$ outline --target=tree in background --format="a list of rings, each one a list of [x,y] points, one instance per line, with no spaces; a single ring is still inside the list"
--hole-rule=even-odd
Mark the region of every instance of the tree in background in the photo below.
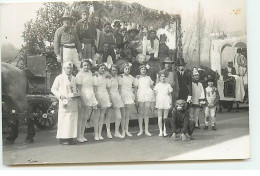
[[[198,62],[200,66],[201,62],[200,64],[201,60],[201,54],[203,45],[203,41],[205,29],[206,23],[204,16],[204,9],[202,8],[200,2],[198,5],[197,17],[196,24],[196,33],[197,43],[196,41],[197,45],[196,44],[197,48],[198,56]]]
[[[26,23],[25,26],[22,36],[26,45],[24,48],[26,50],[25,54],[28,55],[34,55],[45,54],[47,59],[48,70],[49,69],[53,71],[58,70],[59,70],[59,65],[57,62],[54,52],[53,44],[55,31],[61,26],[59,19],[62,15],[67,4],[63,2],[45,2],[47,3],[43,3],[43,7],[42,7],[37,11],[37,15],[35,20],[31,20]]]

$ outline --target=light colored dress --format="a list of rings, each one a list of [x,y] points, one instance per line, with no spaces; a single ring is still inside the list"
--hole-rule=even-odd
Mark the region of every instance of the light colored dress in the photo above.
[[[158,109],[170,109],[171,107],[171,103],[172,101],[170,95],[169,95],[173,90],[170,84],[168,83],[164,83],[161,82],[157,83],[155,87],[154,86],[154,90],[157,92],[156,99],[156,106],[154,106]]]
[[[85,72],[82,69],[76,76],[76,83],[80,85],[81,85],[81,87],[82,99],[86,106],[95,106],[99,103],[98,102],[95,96],[94,91],[94,86],[97,84],[94,82],[94,78],[91,71]]]
[[[71,81],[69,81],[68,76],[64,73],[55,78],[53,85],[51,89],[52,93],[59,99],[58,122],[57,130],[57,134],[56,138],[64,139],[69,138],[76,138],[77,136],[77,131],[78,111],[78,99],[76,98],[69,98],[68,95],[68,86],[76,86],[76,78],[72,76]],[[60,97],[61,95],[66,97],[67,101],[68,99],[68,103],[65,107]]]
[[[118,108],[124,107],[124,103],[123,102],[120,94],[119,93],[118,86],[119,88],[119,78],[117,77],[113,77],[109,80],[110,84],[110,96],[113,106],[113,107]]]
[[[101,106],[102,110],[103,109],[107,108],[111,106],[110,98],[108,93],[107,88],[109,86],[108,83],[109,80],[107,79],[105,75],[99,75],[94,77],[94,81],[96,84],[97,88],[96,97],[98,101]]]
[[[127,76],[123,74],[121,78],[119,78],[119,85],[121,85],[121,93],[122,99],[124,104],[135,104],[134,99],[135,101],[135,96],[133,92],[133,87],[131,86],[133,86],[135,82],[135,78],[131,75],[127,75]]]
[[[136,78],[135,82],[135,86],[139,87],[138,88],[137,92],[137,96],[138,102],[154,102],[155,100],[154,92],[153,91],[151,87],[153,84],[153,82],[149,76],[141,76],[138,78]]]

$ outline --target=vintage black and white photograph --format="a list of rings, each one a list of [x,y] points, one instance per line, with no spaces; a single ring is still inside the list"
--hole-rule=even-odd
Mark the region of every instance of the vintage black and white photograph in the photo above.
[[[13,3],[5,2],[1,4],[1,41],[2,116],[3,165],[69,164],[88,163],[129,163],[175,161],[250,159],[248,75],[246,11],[246,0],[116,0],[114,1],[95,1],[19,2]]]

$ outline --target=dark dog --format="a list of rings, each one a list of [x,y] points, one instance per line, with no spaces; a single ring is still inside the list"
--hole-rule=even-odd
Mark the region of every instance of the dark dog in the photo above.
[[[187,139],[187,137],[191,139],[191,140],[195,138],[191,137],[195,127],[195,122],[191,120],[190,121],[189,111],[187,106],[187,102],[183,100],[178,100],[177,99],[175,108],[172,111],[172,116],[169,118],[165,119],[167,134],[171,134],[171,137],[175,140],[181,139],[183,141]],[[180,133],[180,137],[178,139],[176,133]]]

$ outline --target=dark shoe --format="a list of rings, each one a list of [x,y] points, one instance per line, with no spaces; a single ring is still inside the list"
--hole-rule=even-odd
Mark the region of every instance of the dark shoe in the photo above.
[[[67,141],[64,141],[60,143],[63,145],[69,145],[71,144]]]
[[[28,139],[26,138],[24,142],[27,143],[34,143],[34,139]]]
[[[195,129],[201,129],[200,126],[195,126]]]
[[[12,140],[6,139],[4,142],[5,145],[10,145],[14,144],[14,140]]]
[[[217,130],[216,126],[212,126],[212,130]]]
[[[208,130],[208,126],[204,126],[203,128],[204,130]]]
[[[76,143],[72,138],[68,140],[70,146],[71,145],[75,145]]]

